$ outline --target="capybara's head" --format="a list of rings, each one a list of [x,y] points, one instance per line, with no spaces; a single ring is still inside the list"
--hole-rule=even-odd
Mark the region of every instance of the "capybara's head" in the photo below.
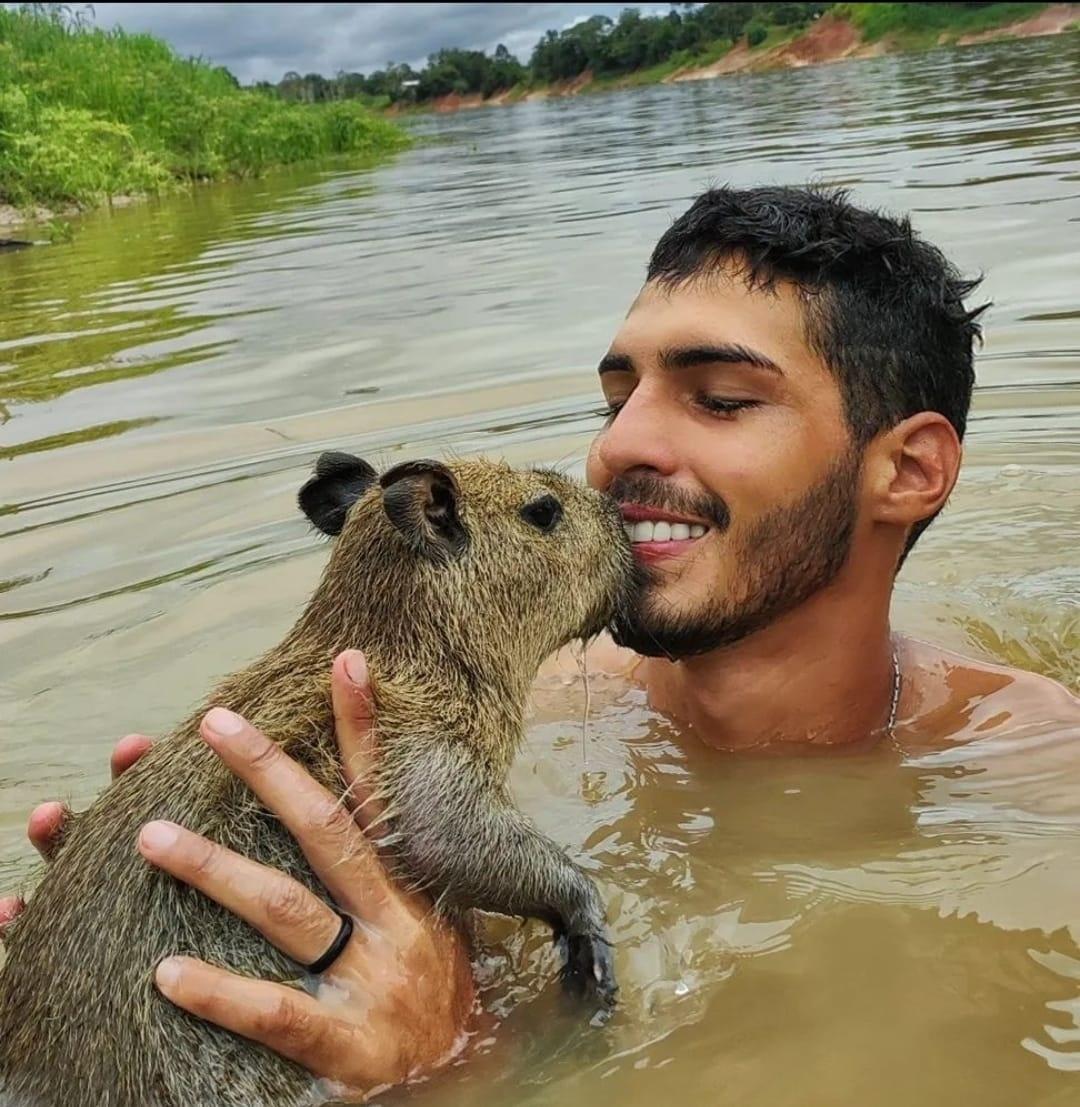
[[[314,476],[301,488],[301,509],[319,530],[337,539],[313,607],[360,621],[366,631],[403,645],[419,640],[441,652],[468,654],[479,666],[497,656],[530,669],[567,642],[599,633],[631,597],[638,577],[621,515],[613,500],[548,468],[520,470],[490,460],[408,461],[379,474],[362,459],[335,452],[321,455]]]

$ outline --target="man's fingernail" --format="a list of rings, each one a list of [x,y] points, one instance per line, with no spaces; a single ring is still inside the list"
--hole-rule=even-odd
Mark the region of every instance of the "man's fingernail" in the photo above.
[[[244,723],[241,717],[233,712],[221,707],[215,707],[208,712],[205,718],[207,726],[216,734],[222,737],[232,737],[238,735],[244,728]]]
[[[4,897],[0,902],[0,925],[11,921],[24,909],[25,905],[21,898],[17,897]]]
[[[160,962],[156,970],[155,976],[158,986],[166,992],[178,985],[182,970],[180,959],[173,957],[169,957]]]
[[[357,685],[366,686],[368,682],[368,670],[365,656],[361,651],[355,650],[345,651],[344,662],[345,670],[350,679]]]
[[[164,852],[174,845],[179,836],[178,828],[173,824],[163,821],[156,821],[146,824],[142,829],[140,835],[140,842],[152,852]]]

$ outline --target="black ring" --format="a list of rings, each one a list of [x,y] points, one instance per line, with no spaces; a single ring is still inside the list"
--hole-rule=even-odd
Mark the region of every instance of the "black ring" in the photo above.
[[[353,918],[334,907],[331,907],[341,920],[341,926],[335,938],[327,950],[318,959],[303,967],[312,975],[317,975],[326,971],[334,963],[344,950],[353,932]]]

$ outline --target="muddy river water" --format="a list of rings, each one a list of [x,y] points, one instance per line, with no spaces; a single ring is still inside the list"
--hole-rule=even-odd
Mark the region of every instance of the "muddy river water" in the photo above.
[[[893,609],[896,627],[976,656],[1007,661],[1077,686],[1080,628],[1080,35],[431,117],[415,124],[430,140],[375,172],[323,166],[86,219],[71,243],[0,258],[0,889],[15,887],[33,868],[22,827],[31,803],[56,796],[81,806],[107,782],[107,751],[121,733],[168,730],[214,679],[277,640],[311,590],[326,554],[293,506],[295,493],[321,448],[348,448],[380,464],[433,452],[492,453],[520,463],[562,463],[578,473],[601,406],[593,368],[638,286],[653,241],[700,189],[714,182],[844,182],[865,202],[904,210],[967,271],[985,271],[990,310],[963,478],[951,505],[904,568]],[[610,907],[625,1002],[603,1030],[566,1018],[551,986],[552,957],[540,928],[506,925],[482,967],[486,1003],[503,1021],[486,1056],[404,1096],[431,1105],[718,1103],[755,1107],[1067,1106],[1080,1102],[1080,735],[1037,726],[934,755],[903,756],[886,746],[860,756],[771,759],[712,755],[647,708],[639,692],[595,680],[585,744],[578,684],[541,691],[513,783],[523,807],[594,870]]]

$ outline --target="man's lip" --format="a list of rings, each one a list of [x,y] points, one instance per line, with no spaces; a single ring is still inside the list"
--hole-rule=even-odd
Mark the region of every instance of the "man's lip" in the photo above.
[[[664,560],[677,557],[684,553],[691,544],[696,543],[700,539],[693,539],[683,541],[634,543],[632,547],[634,556],[640,561],[650,562]]]
[[[621,503],[620,508],[624,521],[632,523],[643,521],[654,522],[663,521],[671,523],[685,523],[691,525],[702,525],[710,528],[713,524],[704,519],[674,514],[661,509],[628,503]]]

